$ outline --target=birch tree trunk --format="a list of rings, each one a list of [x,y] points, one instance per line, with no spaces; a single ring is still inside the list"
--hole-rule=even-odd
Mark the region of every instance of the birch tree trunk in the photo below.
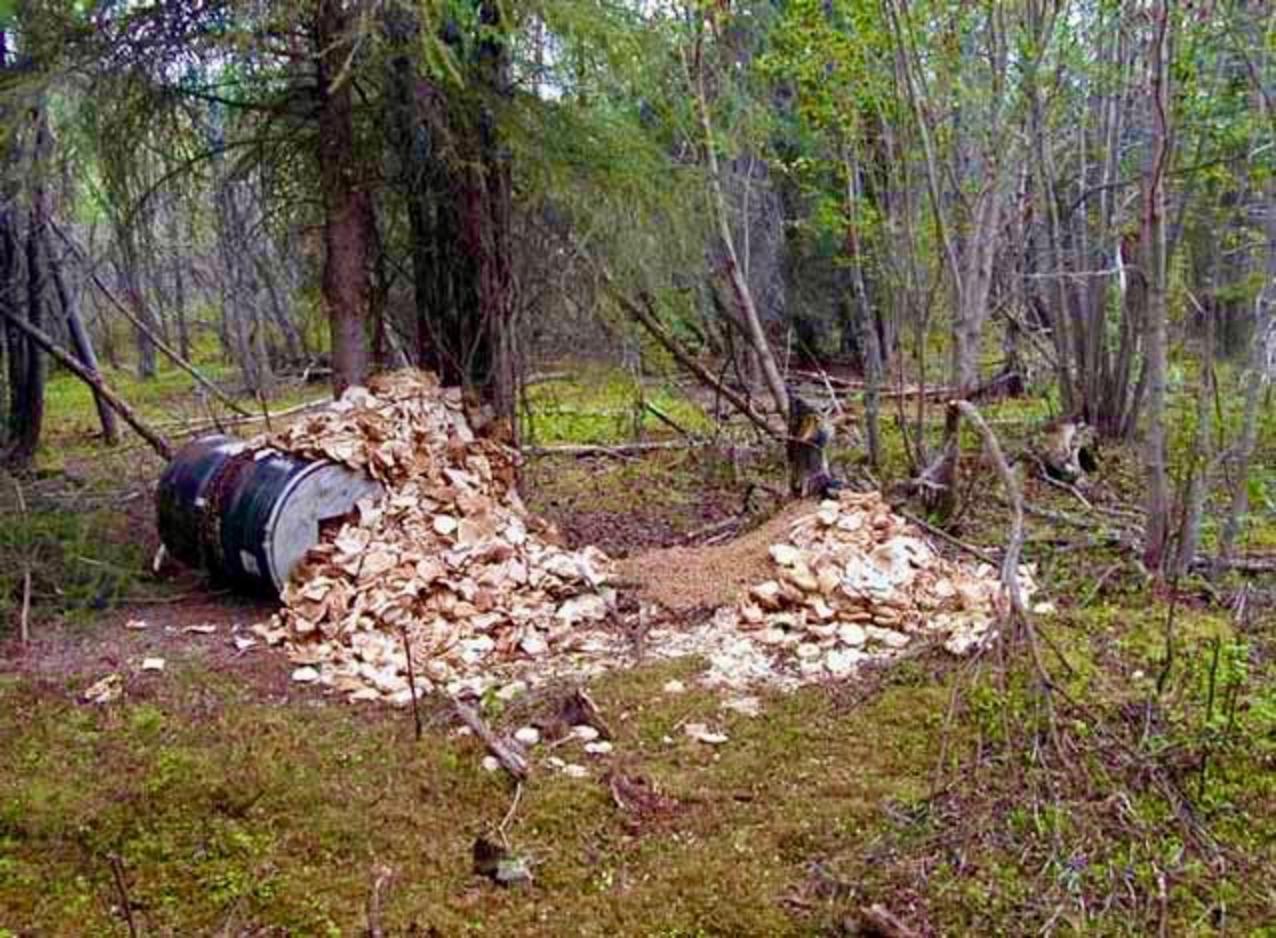
[[[684,61],[689,79],[693,85],[704,141],[712,205],[719,236],[726,254],[726,273],[738,307],[744,333],[755,355],[769,392],[780,414],[787,415],[789,406],[787,389],[762,325],[760,317],[744,272],[732,233],[709,109],[702,67],[698,62],[694,70]]]
[[[1169,157],[1169,70],[1170,13],[1168,0],[1160,0],[1153,12],[1153,31],[1148,52],[1150,87],[1149,104],[1152,110],[1150,148],[1143,181],[1143,255],[1148,285],[1146,361],[1147,389],[1147,427],[1144,450],[1147,520],[1144,535],[1143,561],[1148,570],[1160,574],[1164,569],[1170,529],[1170,507],[1165,430],[1168,315],[1164,176]]]
[[[1215,398],[1214,375],[1214,353],[1216,338],[1215,315],[1212,308],[1207,308],[1203,344],[1200,354],[1199,381],[1196,404],[1194,443],[1189,475],[1182,499],[1183,511],[1173,569],[1175,575],[1184,577],[1189,571],[1199,546],[1200,530],[1210,478],[1214,470],[1211,404]]]

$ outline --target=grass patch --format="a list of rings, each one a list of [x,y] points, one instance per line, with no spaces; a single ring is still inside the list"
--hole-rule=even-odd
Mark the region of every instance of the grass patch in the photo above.
[[[149,929],[208,932],[231,922],[303,933],[352,933],[362,928],[369,871],[377,861],[395,868],[397,884],[386,897],[385,927],[402,934],[413,924],[451,934],[480,927],[488,933],[785,934],[801,932],[779,899],[801,877],[811,855],[856,837],[873,824],[883,798],[921,794],[908,768],[924,761],[935,745],[936,688],[897,688],[863,713],[847,715],[819,691],[779,700],[766,719],[722,718],[711,695],[663,696],[657,688],[685,665],[617,675],[596,686],[627,764],[648,773],[684,804],[676,826],[639,834],[627,829],[602,785],[541,772],[528,786],[511,832],[515,846],[535,859],[537,882],[530,890],[504,892],[470,875],[469,852],[473,836],[502,819],[511,795],[503,779],[480,771],[477,746],[434,733],[417,745],[401,713],[372,718],[341,705],[281,708],[256,703],[230,682],[196,671],[173,672],[172,686],[159,700],[129,700],[105,709],[69,708],[62,688],[0,683],[0,749],[13,769],[0,780],[0,921],[56,932],[108,930],[121,924],[111,913],[110,854],[122,858],[139,916]],[[677,727],[689,711],[721,723],[733,738],[720,753],[688,740]]]
[[[527,395],[528,407],[523,417],[525,438],[539,445],[566,444],[591,444],[612,445],[636,440],[677,438],[679,434],[644,406],[648,403],[688,433],[709,435],[714,429],[710,416],[673,381],[640,380],[620,370],[593,366],[567,380],[546,381],[532,386]]]

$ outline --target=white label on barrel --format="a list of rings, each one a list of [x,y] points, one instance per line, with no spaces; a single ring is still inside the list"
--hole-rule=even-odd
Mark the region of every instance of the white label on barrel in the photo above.
[[[245,570],[253,575],[260,576],[260,569],[253,554],[241,549],[240,554],[241,564]]]

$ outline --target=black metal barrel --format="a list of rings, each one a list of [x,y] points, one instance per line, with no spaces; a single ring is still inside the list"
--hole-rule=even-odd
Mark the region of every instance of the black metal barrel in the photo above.
[[[377,483],[332,462],[307,460],[273,450],[251,450],[224,437],[208,437],[188,445],[176,455],[160,482],[157,497],[160,536],[170,553],[187,564],[205,568],[214,578],[244,592],[277,594],[310,548],[318,542],[320,521],[349,514],[359,499],[381,493]]]
[[[158,532],[167,550],[174,558],[192,567],[207,567],[209,562],[209,545],[204,537],[206,510],[213,485],[234,457],[245,451],[244,443],[223,435],[211,435],[194,440],[178,451],[159,480],[156,495]]]

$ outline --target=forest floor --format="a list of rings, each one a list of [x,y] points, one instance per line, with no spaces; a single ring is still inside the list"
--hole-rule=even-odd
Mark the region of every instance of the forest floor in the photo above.
[[[41,471],[0,500],[0,936],[107,934],[239,935],[384,934],[774,935],[871,933],[874,906],[918,934],[1271,934],[1276,898],[1276,585],[1270,577],[1149,587],[1126,552],[1102,533],[1140,500],[1134,455],[1106,447],[1088,510],[1072,495],[1030,480],[1030,515],[1025,553],[1054,612],[970,660],[932,649],[848,680],[783,694],[760,689],[757,716],[723,708],[722,694],[697,686],[695,659],[611,671],[588,687],[612,730],[611,787],[599,759],[565,749],[594,770],[588,779],[536,772],[517,793],[506,775],[482,769],[482,744],[457,732],[448,710],[427,703],[422,740],[405,710],[353,705],[287,679],[292,666],[276,651],[239,642],[272,607],[209,591],[195,574],[150,575],[156,545],[150,491],[161,464],[136,447],[105,455],[92,441],[87,395],[58,377]],[[593,543],[619,558],[717,528],[751,503],[761,518],[782,475],[776,458],[671,449],[629,456],[537,456],[523,478],[529,507],[555,521],[571,545]],[[540,386],[534,393],[536,444],[619,442],[634,432],[632,388],[624,376],[591,374]],[[997,550],[1009,517],[971,438],[971,505],[956,533],[967,544]],[[532,866],[533,883],[507,890],[472,871],[474,839],[501,836]],[[506,730],[555,712],[566,688],[548,687],[508,701],[486,699],[484,717]],[[985,409],[1010,451],[1023,446],[1046,405],[1019,399]],[[682,427],[703,431],[709,421],[675,385],[658,385],[646,397]],[[143,395],[147,414],[200,413],[182,381]],[[1246,550],[1266,557],[1276,552],[1276,516],[1261,498]],[[85,689],[110,673],[122,676],[123,698],[102,707],[81,702]],[[24,570],[31,570],[30,643],[16,636]],[[709,747],[680,731],[696,720],[722,730],[728,741]],[[903,446],[890,431],[884,476],[903,475]],[[836,454],[843,472],[862,472],[854,447]],[[164,670],[142,670],[145,658],[163,658]],[[286,403],[323,395],[301,388]],[[1276,489],[1270,469],[1255,491]]]

